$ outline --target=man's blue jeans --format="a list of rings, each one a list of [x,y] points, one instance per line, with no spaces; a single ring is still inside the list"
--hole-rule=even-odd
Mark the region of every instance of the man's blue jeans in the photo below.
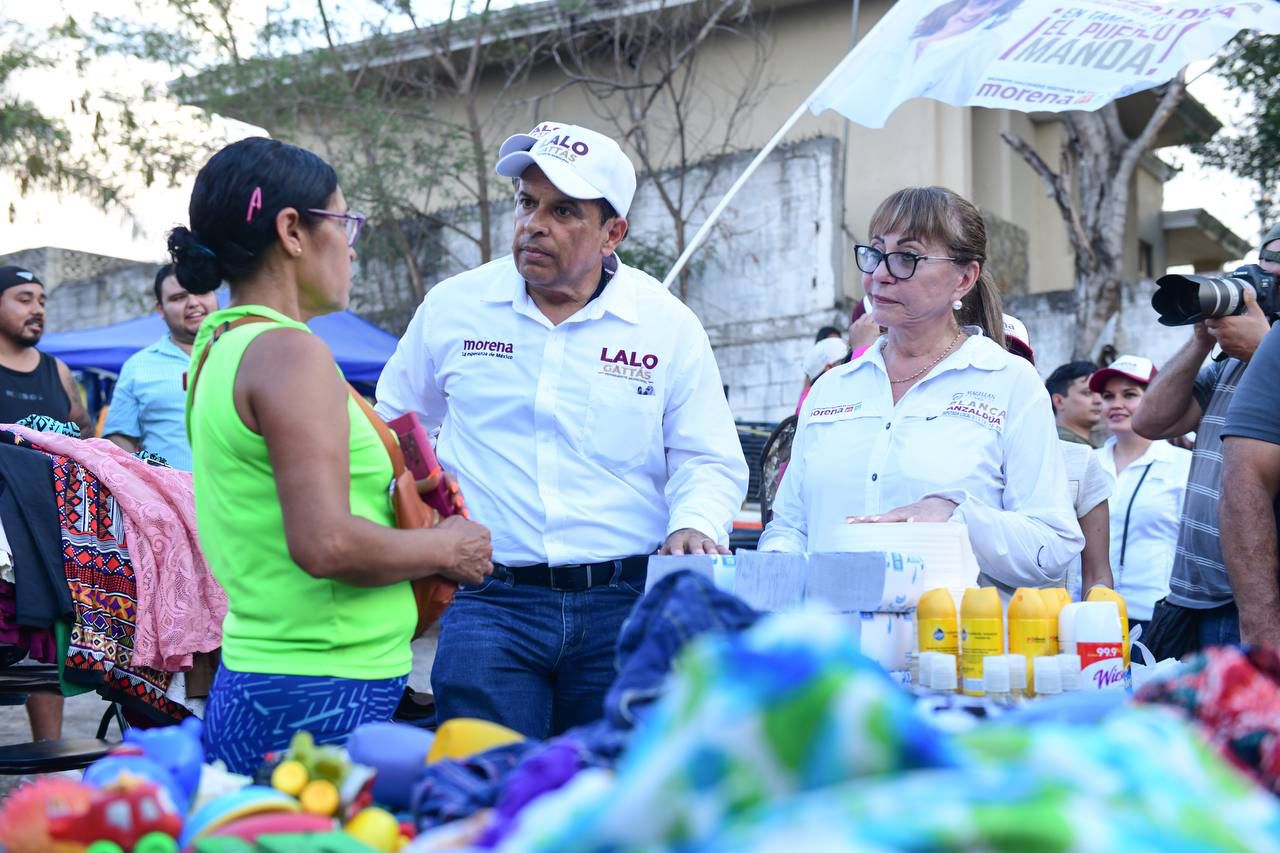
[[[1199,648],[1224,645],[1240,645],[1239,612],[1234,602],[1211,609],[1197,611]]]
[[[439,723],[458,716],[491,720],[533,738],[544,739],[599,719],[603,713],[603,698],[616,676],[615,647],[622,625],[643,591],[616,577],[611,584],[579,592],[560,592],[534,585],[516,585],[500,570],[479,587],[460,587],[441,623],[441,634],[432,673],[432,685]]]

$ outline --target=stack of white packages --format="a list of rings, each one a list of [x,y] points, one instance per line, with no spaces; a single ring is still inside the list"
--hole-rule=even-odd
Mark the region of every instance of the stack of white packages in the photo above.
[[[976,583],[977,569],[963,524],[912,524],[848,525],[865,530],[848,535],[848,553],[799,554],[741,551],[735,556],[651,556],[647,581],[649,588],[673,571],[692,570],[711,578],[719,588],[732,592],[759,611],[778,612],[809,608],[842,614],[858,637],[862,651],[902,681],[908,679],[909,657],[915,646],[914,610],[924,590],[941,586],[961,589]]]

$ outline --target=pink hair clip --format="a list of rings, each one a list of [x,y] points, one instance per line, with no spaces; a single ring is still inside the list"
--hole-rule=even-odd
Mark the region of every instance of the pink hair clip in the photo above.
[[[246,219],[246,223],[251,223],[255,210],[261,210],[262,206],[262,196],[260,186],[256,186],[249,201]]]

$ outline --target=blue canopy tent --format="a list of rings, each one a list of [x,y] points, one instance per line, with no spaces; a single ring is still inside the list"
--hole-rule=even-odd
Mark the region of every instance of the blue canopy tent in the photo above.
[[[95,328],[48,334],[41,338],[39,349],[62,359],[70,369],[83,374],[91,411],[96,411],[105,401],[111,383],[126,359],[168,333],[159,314],[153,313],[143,317]],[[315,318],[309,325],[328,344],[347,379],[365,391],[375,384],[385,364],[395,350],[397,338],[348,310]]]

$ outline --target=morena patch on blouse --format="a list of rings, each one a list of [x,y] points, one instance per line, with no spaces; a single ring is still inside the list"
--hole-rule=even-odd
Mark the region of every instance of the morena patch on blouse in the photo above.
[[[810,422],[830,422],[844,420],[859,416],[863,407],[863,403],[859,401],[848,403],[814,408],[810,413]]]

